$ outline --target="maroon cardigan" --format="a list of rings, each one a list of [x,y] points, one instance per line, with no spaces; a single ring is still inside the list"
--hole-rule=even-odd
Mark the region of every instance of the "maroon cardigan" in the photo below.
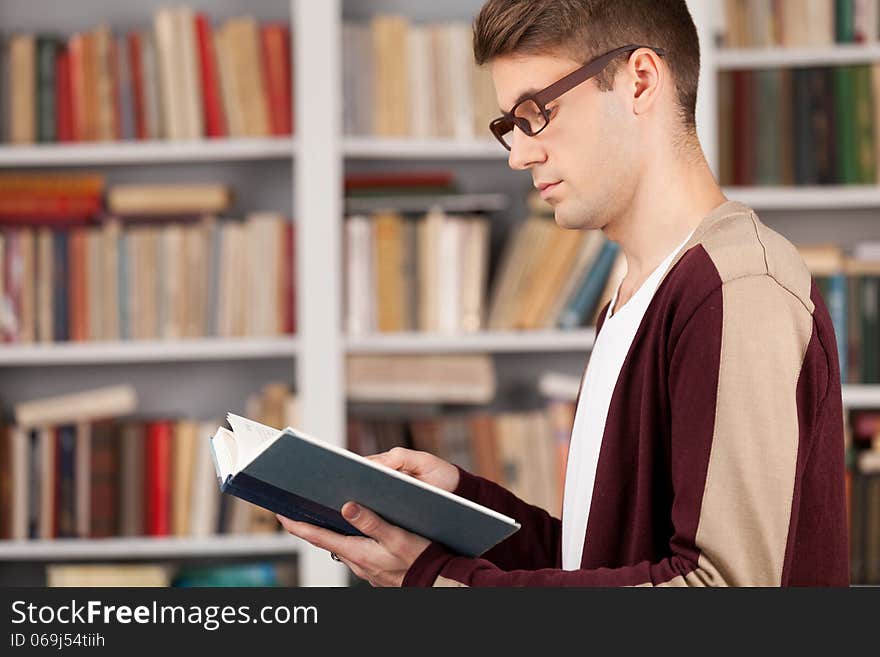
[[[403,586],[847,585],[849,570],[845,504],[843,416],[837,347],[829,313],[798,252],[788,241],[762,224],[753,211],[737,202],[726,202],[705,218],[669,267],[648,308],[621,369],[610,404],[598,463],[581,569],[561,570],[561,521],[491,482],[463,471],[456,493],[513,517],[523,525],[519,531],[478,558],[460,557],[436,542],[429,545],[407,571]],[[603,310],[596,330],[602,331]]]

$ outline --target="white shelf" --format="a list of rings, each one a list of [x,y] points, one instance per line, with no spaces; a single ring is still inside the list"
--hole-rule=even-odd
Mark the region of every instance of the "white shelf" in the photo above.
[[[163,140],[143,141],[81,143],[61,143],[22,145],[3,145],[0,149],[0,167],[33,167],[165,163],[178,162],[233,161],[292,159],[296,151],[295,139],[289,138],[259,138],[237,139],[210,139],[190,141],[167,141]]]
[[[224,535],[205,537],[148,537],[93,539],[56,539],[52,540],[0,541],[0,561],[23,560],[80,560],[147,559],[163,557],[193,557],[245,555],[286,555],[295,554],[300,550],[301,541],[287,533],[276,535]]]
[[[295,356],[298,351],[298,340],[294,336],[263,338],[211,338],[180,340],[169,340],[61,343],[5,346],[0,347],[0,367],[21,366],[98,364],[147,362],[210,361],[250,360]]]
[[[718,70],[794,67],[810,67],[861,64],[868,64],[880,61],[880,44],[865,45],[861,44],[842,44],[833,46],[800,48],[787,48],[781,47],[763,48],[719,49],[715,56]]]
[[[842,390],[843,406],[848,409],[871,408],[880,408],[880,385],[843,385]]]
[[[828,185],[829,186],[777,187],[728,187],[723,190],[730,200],[740,201],[758,210],[856,209],[861,208],[880,208],[880,186],[866,185],[850,185],[846,186]]]
[[[363,137],[345,137],[342,142],[344,156],[349,159],[416,159],[421,160],[438,159],[461,160],[484,159],[506,161],[509,153],[496,141],[488,139],[472,140],[399,138]]]
[[[582,352],[591,350],[595,339],[595,330],[590,328],[570,331],[507,331],[452,335],[430,334],[411,332],[346,338],[346,349],[349,354],[429,354],[475,352],[497,353]]]

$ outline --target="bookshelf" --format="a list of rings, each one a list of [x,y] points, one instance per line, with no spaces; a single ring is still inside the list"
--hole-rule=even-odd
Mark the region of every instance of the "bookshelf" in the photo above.
[[[295,139],[288,138],[238,138],[234,139],[215,139],[184,142],[172,142],[160,140],[137,142],[113,142],[85,144],[4,145],[0,151],[0,168],[41,167],[66,167],[176,163],[233,162],[294,159],[296,151]]]
[[[68,539],[12,541],[3,546],[0,561],[39,560],[102,560],[211,557],[230,556],[290,556],[302,548],[302,541],[288,534],[280,534],[276,536],[230,536],[198,538],[157,537],[153,538]]]
[[[90,167],[106,172],[111,179],[227,177],[243,190],[243,208],[254,209],[264,203],[295,218],[297,225],[297,334],[296,338],[78,344],[0,348],[0,366],[15,374],[0,385],[0,398],[9,403],[19,399],[80,389],[86,385],[132,376],[146,412],[164,412],[182,407],[201,412],[242,411],[243,389],[281,374],[297,384],[302,429],[341,446],[346,443],[345,357],[350,354],[406,354],[489,353],[497,360],[499,376],[528,383],[535,389],[540,372],[553,368],[579,377],[596,335],[592,329],[527,333],[487,332],[459,336],[407,334],[348,337],[342,333],[342,185],[344,173],[447,166],[457,172],[467,193],[503,193],[512,204],[492,227],[493,232],[505,233],[511,220],[525,216],[525,193],[532,187],[528,175],[507,169],[507,153],[493,140],[413,139],[349,136],[342,133],[341,32],[343,18],[365,18],[375,13],[399,12],[420,20],[469,19],[479,8],[481,1],[328,0],[319,3],[300,0],[189,0],[188,4],[217,20],[243,13],[291,23],[294,66],[295,138],[18,146],[0,146],[0,168]],[[303,585],[346,585],[348,571],[325,554],[288,536],[221,536],[209,538],[117,539],[0,543],[0,574],[20,561],[174,557],[296,555]],[[767,223],[790,237],[826,235],[848,244],[862,236],[880,237],[880,230],[866,220],[880,204],[880,189],[875,187],[819,188],[729,188],[728,196],[757,207]],[[690,0],[701,38],[704,65],[697,114],[701,141],[711,164],[718,162],[716,73],[734,68],[830,64],[880,61],[880,46],[841,46],[823,49],[722,50],[714,41],[722,19],[721,1]],[[146,22],[162,0],[126,4],[103,0],[80,0],[75,11],[62,11],[50,0],[32,0],[27,3],[4,3],[0,11],[4,31],[88,29],[102,15],[115,30]],[[844,404],[851,408],[880,406],[880,386],[844,386]],[[842,220],[828,228],[829,212]],[[218,396],[206,402],[206,391]]]
[[[41,366],[91,364],[117,364],[252,360],[296,357],[299,342],[293,337],[271,338],[212,338],[181,340],[117,341],[112,342],[64,343],[14,346],[0,346],[0,368],[19,366]]]
[[[345,350],[350,354],[371,354],[466,353],[470,352],[487,353],[499,353],[586,352],[592,347],[595,337],[594,328],[572,331],[531,331],[527,332],[505,331],[487,331],[475,334],[455,335],[451,336],[410,332],[362,337],[347,337]]]

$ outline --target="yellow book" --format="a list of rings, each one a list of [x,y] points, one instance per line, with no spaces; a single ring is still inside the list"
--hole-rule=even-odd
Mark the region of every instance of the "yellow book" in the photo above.
[[[401,271],[403,260],[402,244],[403,216],[393,212],[381,212],[374,216],[374,259],[376,270],[377,325],[379,332],[403,331],[405,314],[405,294]]]

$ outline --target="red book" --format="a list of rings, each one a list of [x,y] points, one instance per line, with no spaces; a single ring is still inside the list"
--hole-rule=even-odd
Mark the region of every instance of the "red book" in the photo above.
[[[133,93],[133,106],[135,122],[135,130],[136,138],[140,140],[148,139],[145,108],[144,81],[142,75],[142,60],[141,41],[139,32],[132,31],[128,33],[127,40],[130,75]]]
[[[171,455],[172,425],[170,421],[162,420],[147,423],[145,433],[145,462],[146,466],[144,483],[145,523],[145,534],[153,536],[166,536],[171,534],[171,486],[172,470]]]
[[[21,270],[21,244],[18,230],[11,230],[4,233],[5,246],[4,263],[4,273],[5,289],[0,290],[0,294],[4,297],[6,307],[12,314],[16,321],[20,321],[22,283],[20,274]],[[19,336],[14,326],[3,326],[3,342],[17,342]]]
[[[120,56],[117,39],[111,37],[109,57],[109,63],[112,91],[113,117],[113,125],[112,130],[113,138],[118,141],[122,139],[121,99],[120,98],[121,91],[119,57]]]
[[[293,119],[291,91],[292,85],[289,26],[278,23],[270,23],[261,26],[260,32],[265,83],[268,103],[270,133],[274,135],[290,135],[293,130]]]
[[[70,82],[72,141],[83,141],[87,139],[88,130],[86,124],[88,120],[88,112],[86,106],[85,54],[85,37],[81,34],[76,34],[70,38],[68,43],[69,73]]]
[[[76,228],[71,231],[68,243],[69,279],[68,298],[68,312],[71,341],[88,341],[88,319],[89,315],[87,287],[87,245],[88,233],[86,228]]]
[[[71,92],[70,59],[68,51],[62,48],[57,55],[55,64],[56,120],[56,136],[58,142],[73,142],[74,133],[72,119],[72,101]]]
[[[91,441],[91,464],[90,499],[91,503],[90,526],[90,538],[103,538],[118,535],[120,486],[119,477],[119,447],[117,430],[113,420],[105,419],[93,423]]]
[[[281,288],[282,302],[280,307],[283,309],[282,328],[282,334],[294,334],[296,330],[296,305],[297,301],[295,280],[296,272],[295,223],[291,221],[284,225],[284,237],[282,247],[282,274],[283,278]]]
[[[445,171],[422,171],[420,172],[402,172],[380,173],[350,174],[345,176],[344,184],[346,191],[360,189],[412,187],[448,187],[454,184],[453,173]]]
[[[754,76],[751,71],[733,71],[734,99],[734,105],[733,109],[734,123],[733,137],[734,141],[734,184],[738,186],[748,186],[753,184],[755,179],[754,147],[755,139],[755,127]]]
[[[101,209],[101,199],[97,197],[59,195],[55,196],[42,196],[6,194],[0,193],[0,223],[32,223],[34,219],[60,220],[78,222],[91,218],[98,214]]]
[[[197,13],[195,17],[200,74],[202,86],[203,110],[205,133],[207,137],[223,137],[227,135],[226,125],[221,98],[216,58],[213,45],[212,30],[209,20],[204,13]]]

